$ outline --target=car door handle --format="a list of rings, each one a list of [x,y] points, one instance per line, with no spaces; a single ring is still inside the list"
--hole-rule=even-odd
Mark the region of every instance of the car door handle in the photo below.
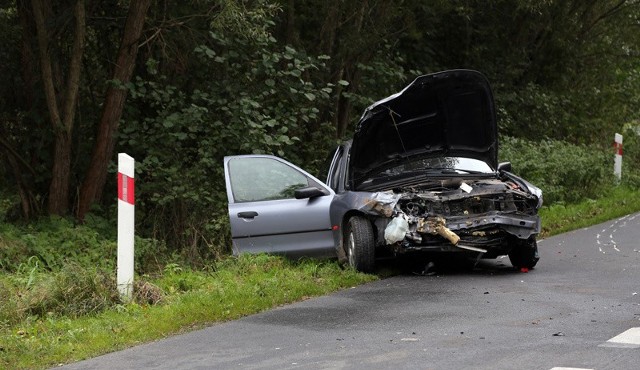
[[[258,213],[254,211],[247,211],[243,212],[240,212],[236,215],[240,218],[245,218],[252,219],[257,216],[258,216]]]

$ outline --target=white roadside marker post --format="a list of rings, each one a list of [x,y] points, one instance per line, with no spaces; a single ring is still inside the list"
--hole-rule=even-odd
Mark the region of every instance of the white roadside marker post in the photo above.
[[[124,153],[118,153],[118,222],[117,243],[118,247],[117,260],[117,288],[123,300],[128,301],[132,300],[134,269],[134,216],[135,212],[134,199],[134,168],[135,162],[133,158]]]
[[[614,142],[615,153],[614,160],[614,174],[617,178],[617,182],[621,180],[622,170],[622,165],[623,147],[622,142],[623,144],[623,137],[621,134],[615,133]]]

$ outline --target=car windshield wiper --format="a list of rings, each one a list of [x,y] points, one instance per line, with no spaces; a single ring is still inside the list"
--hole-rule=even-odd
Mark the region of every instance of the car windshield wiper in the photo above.
[[[476,170],[460,169],[456,168],[455,171],[460,171],[464,172],[468,174],[492,174],[496,173],[494,171],[488,172]]]
[[[483,172],[484,171],[471,170],[456,168],[430,168],[424,171],[428,174],[436,173],[439,174],[491,174],[493,173]]]

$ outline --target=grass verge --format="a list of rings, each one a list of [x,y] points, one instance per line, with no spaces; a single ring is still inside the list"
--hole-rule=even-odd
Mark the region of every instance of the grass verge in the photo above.
[[[376,279],[375,276],[358,273],[351,269],[343,269],[334,261],[312,261],[292,262],[280,257],[261,255],[225,259],[206,271],[184,271],[177,265],[170,265],[161,278],[153,279],[142,276],[148,291],[155,291],[153,300],[159,304],[123,304],[96,314],[80,316],[76,318],[45,313],[41,316],[31,316],[16,325],[5,326],[0,331],[0,368],[15,369],[31,369],[48,367],[92,357],[140,343],[150,341],[183,331],[202,327],[208,324],[234,319],[281,305],[328,293]],[[0,276],[0,295],[7,291],[6,286],[15,283],[14,277]],[[30,280],[30,290],[38,286],[37,275]]]
[[[542,228],[541,237],[546,237],[593,225],[628,214],[640,211],[640,192],[624,186],[612,187],[609,192],[598,199],[594,200],[589,199],[575,204],[554,204],[548,207],[544,207],[540,212],[542,223]]]

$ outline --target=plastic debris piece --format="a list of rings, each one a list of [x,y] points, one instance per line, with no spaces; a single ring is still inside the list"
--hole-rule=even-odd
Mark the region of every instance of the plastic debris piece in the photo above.
[[[469,193],[474,189],[471,186],[464,182],[462,182],[459,188],[465,192],[468,193]]]
[[[384,235],[385,241],[389,244],[393,244],[400,241],[404,239],[409,227],[407,220],[403,217],[399,216],[392,219],[391,221],[385,229]]]
[[[401,338],[401,341],[404,342],[415,342],[419,341],[419,338]]]
[[[556,333],[555,333],[551,336],[564,336],[566,335],[562,332],[558,332]]]

